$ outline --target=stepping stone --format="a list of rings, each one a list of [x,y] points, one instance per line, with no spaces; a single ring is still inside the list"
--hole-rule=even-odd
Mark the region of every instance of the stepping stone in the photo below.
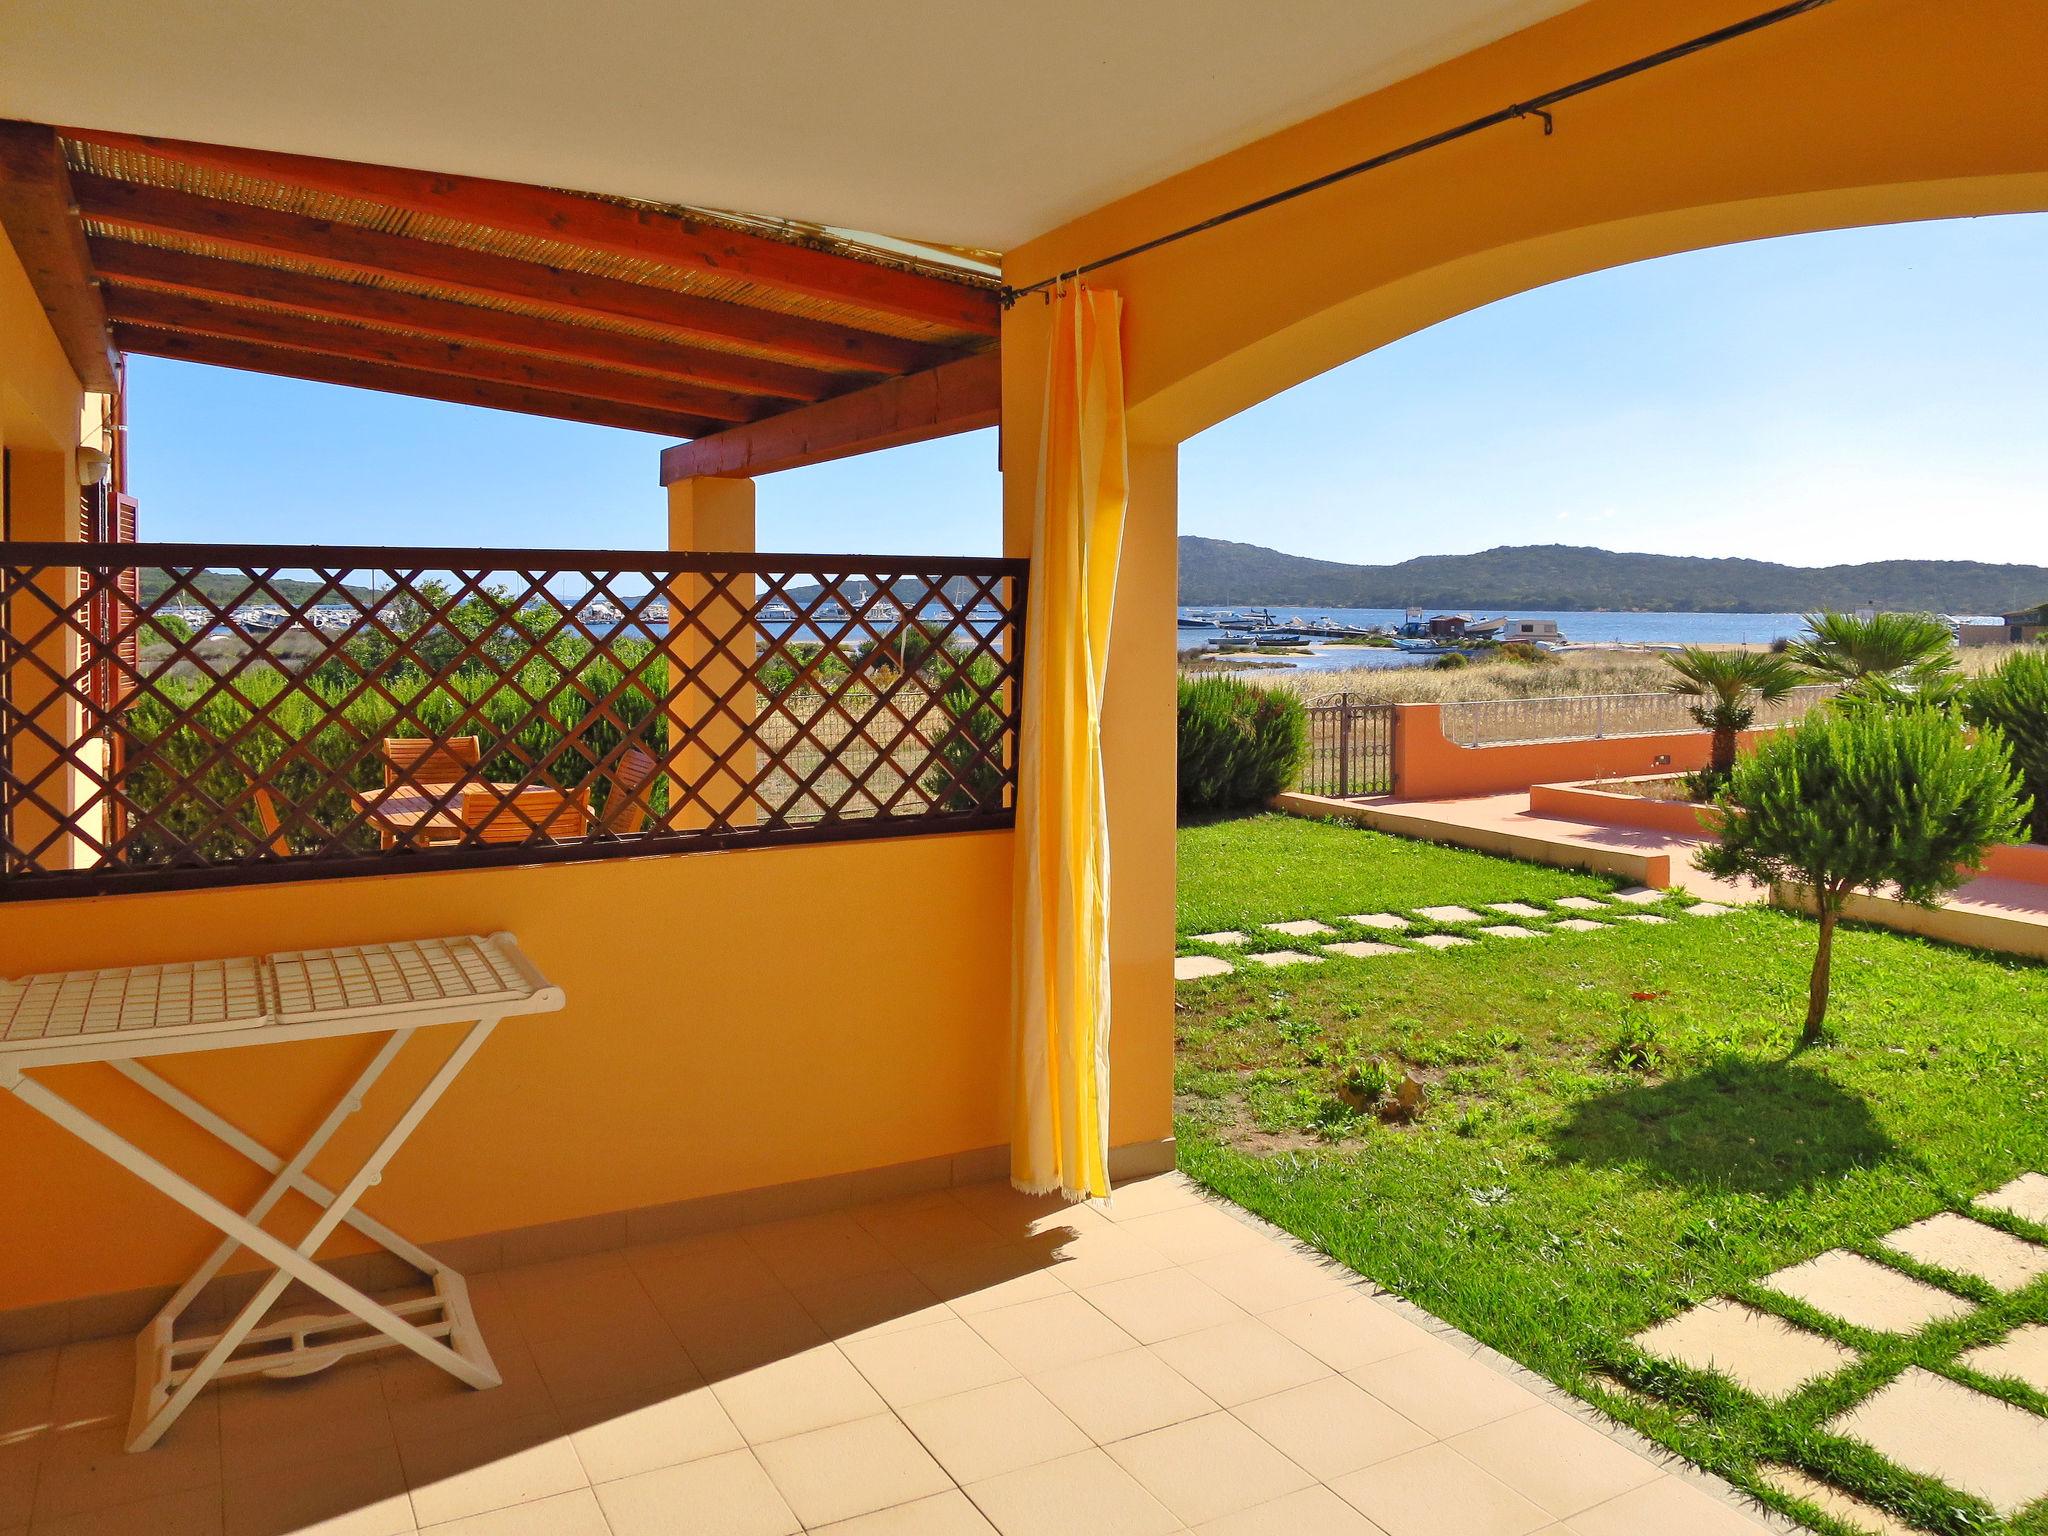
[[[1487,903],[1492,911],[1515,917],[1530,918],[1543,918],[1550,915],[1542,909],[1527,903],[1517,902]]]
[[[1884,1245],[1928,1265],[1976,1277],[2002,1291],[2019,1290],[2048,1272],[2048,1249],[1953,1212],[1944,1212],[1899,1230],[1882,1239]]]
[[[1782,1464],[1759,1462],[1754,1469],[1761,1480],[1786,1495],[1806,1502],[1847,1527],[1864,1532],[1869,1536],[1925,1536],[1922,1532],[1897,1517],[1795,1467]]]
[[[1997,1344],[1983,1346],[1964,1353],[1960,1358],[1962,1363],[1986,1375],[2014,1378],[2048,1395],[2048,1323],[2021,1326]]]
[[[1369,941],[1351,941],[1324,945],[1325,952],[1356,958],[1369,958],[1406,953],[1405,949],[1399,946]]]
[[[1194,935],[1192,941],[1219,946],[1240,947],[1248,942],[1247,935],[1234,929],[1210,933]]]
[[[1537,931],[1517,924],[1501,924],[1481,927],[1478,931],[1483,934],[1501,938],[1518,938],[1543,936]]]
[[[1971,1312],[1973,1303],[1846,1250],[1833,1250],[1765,1277],[1759,1284],[1857,1326],[1875,1332],[1911,1333],[1932,1322],[1951,1320]]]
[[[1414,909],[1418,915],[1435,922],[1448,923],[1476,923],[1482,920],[1480,915],[1462,906],[1454,905],[1440,905]]]
[[[2048,1419],[1911,1366],[1891,1384],[1826,1424],[1828,1432],[1860,1440],[1902,1467],[1983,1499],[2005,1518],[2048,1493]]]
[[[1430,934],[1416,937],[1414,942],[1419,945],[1438,950],[1467,945],[1476,942],[1470,938],[1458,935]]]
[[[1719,903],[1702,901],[1683,909],[1685,915],[1701,917],[1715,917],[1732,914],[1736,909]]]
[[[1292,937],[1312,937],[1336,933],[1335,929],[1318,921],[1305,919],[1263,925],[1269,930]]]
[[[1553,905],[1560,908],[1577,911],[1609,911],[1606,903],[1595,899],[1581,896],[1568,896],[1556,900]]]
[[[1794,1326],[1766,1312],[1726,1299],[1717,1299],[1685,1311],[1636,1336],[1632,1342],[1644,1352],[1702,1370],[1717,1371],[1758,1396],[1772,1398],[1788,1395],[1814,1380],[1843,1368],[1857,1359],[1855,1352],[1818,1334]]]
[[[2037,1224],[2048,1225],[2048,1175],[2038,1172],[2026,1172],[1992,1193],[1978,1197],[1975,1203],[1981,1206],[2006,1212]]]
[[[1206,978],[1230,973],[1232,967],[1228,962],[1218,957],[1196,955],[1192,956],[1176,956],[1174,963],[1174,978],[1176,982]]]
[[[1299,964],[1320,963],[1322,956],[1293,950],[1277,950],[1249,955],[1248,959],[1257,964],[1269,967],[1283,967]]]
[[[1554,928],[1574,932],[1586,932],[1605,931],[1610,925],[1581,918],[1571,918],[1561,920],[1554,924]]]
[[[1637,913],[1619,914],[1619,920],[1648,924],[1664,924],[1669,922],[1668,918],[1655,914]]]
[[[1369,913],[1348,916],[1342,919],[1346,922],[1370,928],[1387,931],[1396,931],[1405,930],[1413,925],[1407,918],[1391,913]]]
[[[1641,886],[1620,889],[1612,894],[1614,900],[1636,904],[1652,904],[1664,900],[1666,895],[1664,891]]]

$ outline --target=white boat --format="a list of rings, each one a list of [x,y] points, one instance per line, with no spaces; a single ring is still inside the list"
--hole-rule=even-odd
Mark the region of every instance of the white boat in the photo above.
[[[780,600],[771,600],[759,610],[760,621],[772,623],[790,623],[796,621],[796,613],[787,603]]]
[[[885,599],[874,601],[866,610],[864,617],[873,622],[891,624],[899,622],[902,618],[902,611],[891,602]]]

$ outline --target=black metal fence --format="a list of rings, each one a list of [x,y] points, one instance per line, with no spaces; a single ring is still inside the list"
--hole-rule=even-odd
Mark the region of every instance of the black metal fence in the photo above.
[[[32,896],[463,865],[618,856],[687,847],[1006,825],[1012,820],[1025,561],[835,556],[0,543],[0,895]]]
[[[1307,708],[1310,753],[1300,786],[1307,793],[1341,797],[1390,792],[1392,788],[1393,744],[1396,716],[1392,705],[1354,702],[1346,693]]]

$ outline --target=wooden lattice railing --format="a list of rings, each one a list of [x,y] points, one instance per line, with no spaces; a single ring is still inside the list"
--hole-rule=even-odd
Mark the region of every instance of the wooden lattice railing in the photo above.
[[[0,893],[19,897],[460,865],[621,856],[685,848],[1008,825],[1012,815],[1025,562],[892,557],[0,543]]]

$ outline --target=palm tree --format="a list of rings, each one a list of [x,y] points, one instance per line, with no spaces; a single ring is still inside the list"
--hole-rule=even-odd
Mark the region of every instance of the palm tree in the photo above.
[[[1717,779],[1725,778],[1735,766],[1738,735],[1753,726],[1758,704],[1782,697],[1801,682],[1798,672],[1782,657],[1764,652],[1724,651],[1690,647],[1664,657],[1677,676],[1669,685],[1670,691],[1696,699],[1689,712],[1697,723],[1713,732],[1708,771]]]
[[[1925,703],[1945,703],[1954,692],[1960,678],[1954,664],[1954,634],[1946,620],[1926,613],[1878,613],[1865,617],[1831,612],[1806,615],[1811,636],[1789,647],[1788,658],[1819,679],[1842,683],[1844,698],[1897,703],[1910,698]]]

